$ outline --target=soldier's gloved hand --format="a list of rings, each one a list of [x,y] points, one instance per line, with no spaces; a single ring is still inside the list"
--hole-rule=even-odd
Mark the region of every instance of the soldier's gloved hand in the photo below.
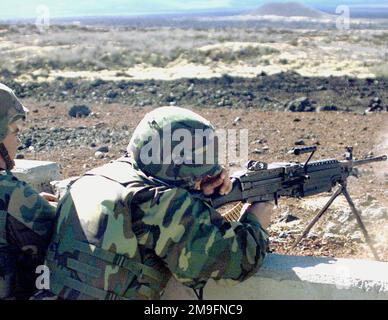
[[[254,202],[256,203],[249,204],[245,204],[242,210],[241,211],[241,218],[244,214],[249,213],[253,213],[256,217],[263,228],[266,229],[269,227],[271,221],[271,217],[273,213],[274,204],[271,202]]]
[[[219,175],[212,177],[207,177],[202,180],[200,186],[200,190],[205,194],[203,195],[209,196],[213,194],[218,188],[218,193],[221,195],[225,195],[229,193],[232,189],[232,183],[230,179],[229,174],[225,168],[224,168]]]

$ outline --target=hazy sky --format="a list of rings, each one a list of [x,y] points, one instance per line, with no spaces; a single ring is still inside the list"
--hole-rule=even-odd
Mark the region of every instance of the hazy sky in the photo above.
[[[265,2],[282,2],[278,0],[267,1],[263,0],[0,0],[0,18],[36,17],[39,13],[38,12],[39,5],[44,5],[49,9],[51,17],[90,15],[119,14],[125,15],[127,14],[148,13],[190,11],[212,9],[227,9],[254,8]],[[387,5],[388,0],[305,0],[300,2],[312,5],[320,4],[329,5],[346,4],[350,5],[359,4],[383,4]]]

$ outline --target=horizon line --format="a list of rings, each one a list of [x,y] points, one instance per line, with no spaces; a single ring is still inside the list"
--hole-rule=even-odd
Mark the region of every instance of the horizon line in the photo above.
[[[112,17],[143,17],[150,16],[167,15],[190,14],[212,13],[231,12],[242,12],[248,10],[256,9],[261,6],[251,6],[247,7],[243,7],[237,8],[226,7],[203,9],[182,9],[174,11],[141,12],[131,13],[106,13],[84,14],[79,14],[50,16],[50,19],[62,19],[81,18],[85,18]],[[355,4],[347,5],[351,8],[356,9],[374,9],[379,8],[388,9],[388,4],[379,4],[374,3],[370,4]],[[0,21],[11,20],[29,20],[36,19],[36,16],[0,16]],[[334,8],[338,5],[320,4],[312,5],[307,5],[316,9],[323,9]]]

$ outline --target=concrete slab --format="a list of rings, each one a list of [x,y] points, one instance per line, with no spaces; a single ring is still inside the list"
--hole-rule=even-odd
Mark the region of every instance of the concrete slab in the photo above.
[[[388,300],[388,263],[364,260],[290,256],[273,254],[269,254],[264,264],[257,274],[244,282],[233,287],[226,287],[211,280],[204,289],[204,299],[239,300],[246,299],[251,300],[274,299],[281,300],[285,299],[298,300],[304,299],[311,300],[327,299],[332,300],[343,299],[348,300],[357,299],[362,300],[371,299]],[[163,299],[167,300],[171,299],[196,300],[196,296],[192,290],[181,285],[175,280],[171,280],[167,287]]]
[[[71,177],[64,180],[53,181],[50,183],[52,187],[54,195],[55,193],[59,200],[60,199],[65,195],[67,191],[70,186],[70,184],[79,178],[79,176],[74,176],[76,177]]]
[[[45,191],[52,191],[50,183],[51,181],[60,179],[61,178],[59,166],[57,163],[45,161],[27,160],[15,160],[16,167],[11,171],[17,178],[28,183],[33,186],[36,190],[40,192]]]

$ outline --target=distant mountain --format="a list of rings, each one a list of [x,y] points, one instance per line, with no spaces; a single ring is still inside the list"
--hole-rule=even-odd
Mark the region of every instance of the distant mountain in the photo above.
[[[326,17],[327,14],[318,10],[312,8],[300,3],[296,2],[288,2],[286,3],[271,3],[265,4],[260,7],[254,11],[250,13],[251,15],[262,16],[269,15],[274,16],[291,17],[296,16],[300,17],[317,18],[317,19]]]

